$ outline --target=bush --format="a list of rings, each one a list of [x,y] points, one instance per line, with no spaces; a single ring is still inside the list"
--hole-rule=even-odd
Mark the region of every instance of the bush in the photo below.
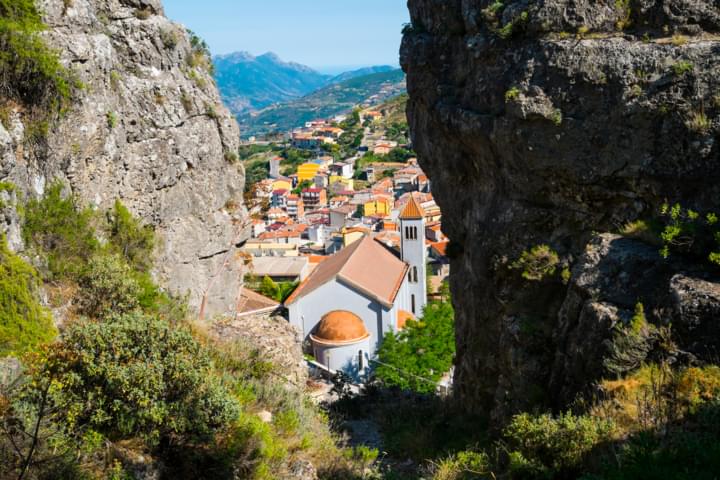
[[[57,335],[50,313],[40,305],[38,297],[40,285],[40,279],[35,269],[9,250],[5,237],[3,234],[0,238],[0,356],[17,355],[34,348],[40,343],[51,341]]]
[[[490,461],[486,453],[469,450],[459,452],[444,459],[435,464],[432,469],[432,480],[473,480],[486,478],[489,479],[496,477],[490,472]]]
[[[58,55],[47,47],[40,34],[45,28],[34,0],[0,0],[0,95],[14,99],[25,105],[37,110],[39,123],[46,120],[52,115],[60,113],[69,103],[74,85],[70,75],[59,62]]]
[[[455,350],[454,321],[454,312],[451,302],[447,300],[428,303],[421,318],[416,321],[408,320],[404,328],[398,334],[388,333],[384,339],[378,351],[378,358],[381,362],[375,372],[376,376],[387,385],[423,393],[430,393],[436,390],[436,382],[451,368]]]
[[[141,224],[120,201],[116,200],[112,210],[107,214],[109,241],[114,251],[122,256],[136,271],[147,272],[153,265],[153,252],[156,245],[154,230],[149,226]]]
[[[103,319],[115,314],[123,314],[128,313],[138,308],[141,295],[141,287],[133,275],[132,269],[118,255],[99,255],[90,260],[88,266],[79,279],[80,290],[78,295],[79,313],[95,319]]]
[[[34,246],[40,253],[46,255],[50,272],[54,278],[77,278],[83,267],[100,247],[95,235],[93,211],[87,208],[80,208],[75,196],[62,197],[63,185],[57,182],[50,185],[41,199],[33,199],[28,202],[25,209],[25,222],[23,226],[23,237],[26,244]]]
[[[511,265],[511,268],[521,270],[521,274],[524,279],[532,281],[539,281],[544,279],[545,277],[554,275],[559,261],[559,255],[547,245],[536,245],[530,249],[523,252],[518,260]]]
[[[215,375],[208,352],[184,328],[173,328],[167,322],[134,312],[103,323],[90,322],[70,326],[62,342],[53,346],[36,362],[33,385],[51,384],[57,406],[64,408],[68,430],[76,432],[89,427],[113,440],[141,437],[151,444],[172,438],[178,441],[204,437],[227,425],[238,416],[238,405]]]
[[[588,453],[603,443],[611,440],[614,429],[613,422],[589,416],[576,416],[568,412],[555,417],[548,414],[535,416],[525,413],[513,417],[503,434],[508,443],[511,454],[511,467],[517,473],[542,473],[546,478],[573,472],[579,472],[585,457]]]

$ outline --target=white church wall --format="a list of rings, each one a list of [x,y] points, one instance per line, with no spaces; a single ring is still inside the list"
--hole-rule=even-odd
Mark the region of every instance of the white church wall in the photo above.
[[[290,322],[301,330],[305,339],[312,332],[325,314],[335,310],[346,310],[352,312],[362,319],[370,336],[371,356],[374,354],[382,337],[383,325],[387,325],[390,320],[391,311],[373,300],[335,280],[333,280],[304,296],[289,306]]]
[[[355,380],[359,380],[368,366],[368,358],[371,356],[370,351],[370,339],[368,338],[356,343],[348,345],[336,346],[327,345],[318,343],[313,345],[316,361],[330,369],[336,371],[341,370],[349,375]],[[361,364],[360,359],[361,351],[363,359]]]

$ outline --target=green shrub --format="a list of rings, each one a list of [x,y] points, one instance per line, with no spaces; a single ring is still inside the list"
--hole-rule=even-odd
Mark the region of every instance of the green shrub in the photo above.
[[[511,269],[521,270],[521,274],[524,279],[532,281],[539,281],[544,279],[545,277],[554,275],[559,263],[559,255],[547,245],[542,244],[533,247],[529,250],[523,251],[519,259],[511,264]]]
[[[568,412],[555,417],[548,414],[534,416],[526,413],[514,416],[503,433],[510,451],[514,453],[515,469],[522,471],[542,472],[545,477],[552,477],[579,471],[587,454],[600,445],[611,440],[614,429],[613,422],[589,416],[576,416]]]
[[[708,212],[703,215],[691,209],[686,209],[677,203],[673,205],[665,204],[660,209],[660,219],[663,229],[660,236],[663,245],[660,253],[663,258],[668,258],[671,253],[675,253],[698,256],[715,265],[720,265],[720,227],[717,214],[713,212]]]
[[[90,428],[113,440],[141,437],[151,444],[172,438],[177,442],[182,435],[186,440],[205,437],[230,424],[238,415],[238,405],[216,376],[208,352],[183,328],[172,327],[166,322],[145,315],[134,313],[115,318],[103,323],[90,322],[73,325],[66,332],[61,343],[52,346],[34,367],[34,385],[42,386],[50,383],[55,394],[54,401],[66,411],[65,421],[69,430],[74,431]]]
[[[109,129],[113,129],[117,126],[118,120],[117,114],[114,112],[110,111],[106,113],[106,118]]]
[[[515,87],[512,87],[505,92],[505,100],[506,102],[510,102],[517,99],[521,93],[519,88]]]
[[[81,272],[85,264],[99,250],[99,243],[96,238],[94,224],[95,216],[93,211],[88,208],[81,208],[75,196],[62,197],[62,183],[56,182],[50,185],[42,198],[29,200],[25,208],[25,221],[23,227],[23,237],[26,244],[32,246],[47,257],[49,269],[52,276],[59,279],[75,279]]]
[[[469,450],[459,452],[451,455],[441,460],[434,465],[432,469],[432,480],[474,480],[495,478],[491,471],[491,463],[487,454],[483,452],[478,452]]]
[[[40,279],[35,269],[9,250],[5,236],[0,234],[0,356],[20,354],[42,343],[51,341],[57,335],[50,313],[39,304],[39,297]]]
[[[694,70],[694,65],[688,61],[683,60],[679,61],[672,65],[672,70],[676,76],[683,76],[688,73]]]
[[[384,339],[378,352],[380,362],[375,371],[376,376],[387,385],[423,393],[436,392],[436,383],[451,367],[455,352],[454,319],[454,312],[451,302],[449,300],[431,302],[426,306],[422,316],[418,321],[408,320],[406,325],[398,334],[388,333]]]
[[[133,275],[133,271],[123,259],[116,255],[97,255],[91,259],[86,270],[81,275],[79,281],[80,290],[78,294],[77,302],[79,307],[79,313],[94,319],[103,319],[115,314],[126,314],[139,307],[141,292],[141,287]]]
[[[284,302],[292,293],[298,285],[298,282],[275,282],[269,277],[265,275],[258,289],[260,293],[279,302]]]
[[[70,102],[73,87],[77,86],[71,76],[59,62],[58,55],[47,46],[39,34],[45,29],[41,15],[33,0],[0,0],[0,90],[5,95],[37,111],[36,120],[42,122],[61,112]]]
[[[144,225],[137,219],[132,214],[120,201],[116,200],[113,207],[107,214],[109,240],[112,250],[121,255],[136,271],[147,272],[152,266],[154,257],[153,253],[156,245],[155,233],[151,226]]]

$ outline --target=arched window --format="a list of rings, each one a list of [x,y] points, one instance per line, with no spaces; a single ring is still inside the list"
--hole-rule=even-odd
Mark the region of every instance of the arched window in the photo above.
[[[411,311],[413,314],[414,316],[416,313],[416,307],[415,296],[413,293],[411,296]]]
[[[412,268],[412,281],[413,283],[417,283],[418,281],[418,273],[417,268],[418,267],[414,266]]]

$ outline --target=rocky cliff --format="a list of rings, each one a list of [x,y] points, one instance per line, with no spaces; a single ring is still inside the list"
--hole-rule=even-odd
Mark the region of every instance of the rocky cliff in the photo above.
[[[443,228],[452,241],[452,289],[457,315],[457,398],[471,410],[490,411],[498,422],[517,410],[541,406],[563,408],[608,372],[609,361],[619,346],[617,333],[630,322],[640,301],[650,326],[641,326],[645,341],[634,354],[648,360],[663,347],[673,351],[671,361],[696,361],[710,354],[720,342],[713,320],[720,314],[718,272],[697,259],[659,256],[659,246],[603,232],[618,232],[627,222],[655,216],[664,202],[679,203],[705,213],[720,208],[720,161],[717,141],[720,124],[720,98],[716,96],[720,79],[720,3],[696,0],[622,0],[606,2],[583,0],[505,1],[471,0],[409,0],[412,23],[406,27],[400,60],[408,76],[410,125],[420,161],[432,179],[434,193],[444,212]],[[522,253],[547,244],[558,259],[550,258],[554,273],[541,278],[522,278]]]
[[[83,83],[70,109],[40,145],[29,146],[24,133],[27,128],[18,105],[10,111],[5,127],[0,125],[0,178],[15,183],[24,195],[41,195],[48,184],[59,179],[84,201],[104,210],[118,198],[135,214],[156,227],[161,243],[154,272],[159,282],[178,294],[190,293],[190,303],[198,308],[203,292],[211,286],[208,311],[218,313],[232,308],[239,280],[232,256],[233,247],[242,237],[242,192],[245,178],[241,167],[232,165],[240,138],[236,122],[222,105],[206,60],[184,28],[166,19],[159,0],[43,0],[38,3],[48,28],[43,34],[48,44],[59,52],[62,63]],[[5,229],[14,249],[22,249],[15,214],[5,211]]]

